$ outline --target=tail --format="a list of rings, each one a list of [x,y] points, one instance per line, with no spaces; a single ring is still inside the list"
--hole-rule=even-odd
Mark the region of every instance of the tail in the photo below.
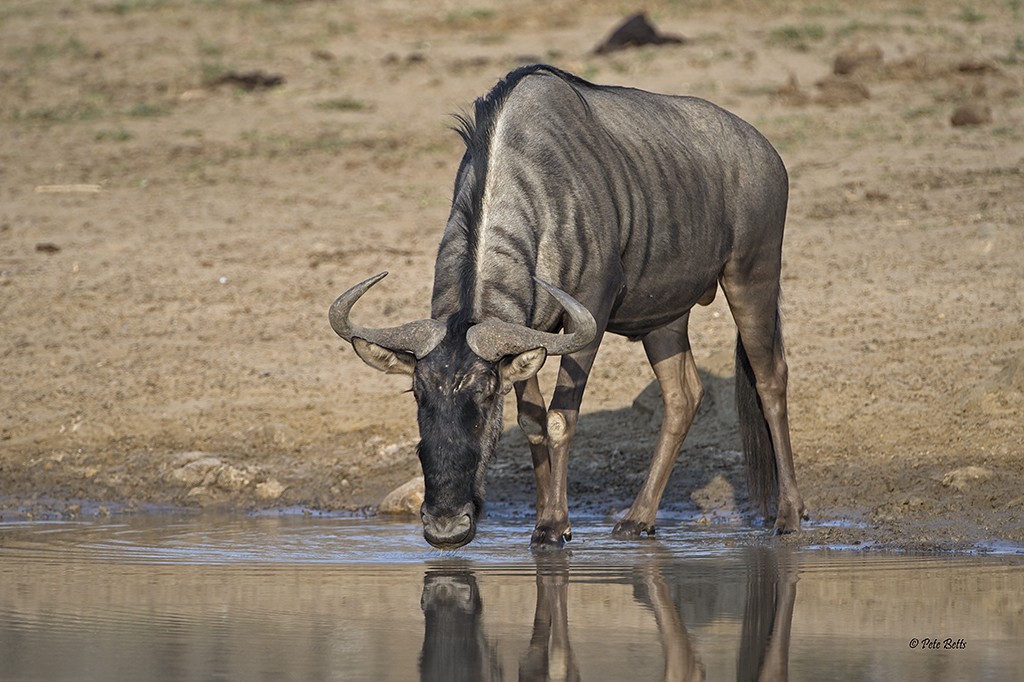
[[[753,503],[761,508],[763,514],[767,519],[769,510],[776,508],[778,496],[778,481],[775,452],[768,426],[756,388],[755,376],[741,338],[738,333],[736,348],[735,393],[740,433],[744,451],[748,489]],[[776,313],[776,334],[779,335],[779,319]]]
[[[780,573],[777,556],[774,550],[766,547],[753,547],[748,549],[747,559],[748,563],[745,610],[742,623],[740,652],[738,656],[736,677],[738,681],[758,680],[765,667],[765,660],[771,640],[779,605],[779,591]]]

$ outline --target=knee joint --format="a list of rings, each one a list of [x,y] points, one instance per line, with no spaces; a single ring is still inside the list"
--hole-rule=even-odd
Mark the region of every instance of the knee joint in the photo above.
[[[565,440],[568,435],[568,427],[566,419],[560,412],[549,412],[547,416],[547,436],[554,442],[559,442]]]
[[[546,437],[544,429],[544,425],[531,415],[521,414],[518,418],[518,424],[526,436],[529,444],[538,444],[543,443]]]

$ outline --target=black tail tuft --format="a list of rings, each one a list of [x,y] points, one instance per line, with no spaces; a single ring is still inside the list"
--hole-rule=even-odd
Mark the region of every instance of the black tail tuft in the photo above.
[[[767,519],[769,510],[776,508],[778,496],[778,482],[775,453],[769,429],[756,388],[756,379],[741,338],[737,334],[735,392],[740,432],[744,450],[748,488],[752,502],[760,508]]]
[[[746,601],[741,634],[741,647],[737,663],[737,680],[758,680],[761,673],[765,668],[765,661],[779,609],[780,573],[777,554],[773,549],[765,547],[752,547],[747,550],[748,571]]]

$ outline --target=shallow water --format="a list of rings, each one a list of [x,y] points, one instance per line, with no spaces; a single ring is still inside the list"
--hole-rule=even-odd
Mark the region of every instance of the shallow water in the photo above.
[[[655,541],[612,542],[606,523],[577,520],[571,552],[533,557],[525,547],[531,525],[526,520],[485,519],[477,540],[459,552],[442,554],[427,548],[414,524],[343,518],[143,516],[109,520],[0,523],[0,680],[172,680],[195,679],[437,680],[558,679],[613,680],[709,679],[876,680],[1012,680],[1024,671],[1024,556],[927,556],[851,551],[792,551],[758,543],[756,533],[745,529],[666,525]]]

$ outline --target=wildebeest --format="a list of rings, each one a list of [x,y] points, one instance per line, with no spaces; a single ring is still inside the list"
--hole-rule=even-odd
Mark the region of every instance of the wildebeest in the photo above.
[[[750,124],[704,100],[594,84],[550,66],[535,65],[514,70],[476,103],[473,120],[461,116],[459,132],[467,146],[456,176],[452,206],[436,260],[430,318],[383,330],[358,326],[349,320],[352,305],[387,273],[366,280],[339,296],[329,310],[332,327],[374,369],[412,375],[420,435],[418,453],[425,479],[425,499],[421,513],[425,539],[438,548],[457,548],[472,540],[483,503],[485,470],[502,430],[502,396],[515,389],[519,425],[527,435],[534,465],[537,519],[531,546],[559,546],[571,537],[567,495],[568,454],[586,382],[605,331],[641,340],[663,392],[664,419],[647,477],[634,503],[614,528],[616,536],[650,535],[669,474],[704,393],[686,334],[690,309],[711,302],[721,284],[737,326],[736,393],[751,496],[766,509],[775,502],[775,532],[798,531],[805,509],[796,485],[787,417],[787,371],[779,312],[781,251],[788,194],[788,175],[775,149]],[[549,355],[562,355],[556,386],[547,407],[535,376]]]

